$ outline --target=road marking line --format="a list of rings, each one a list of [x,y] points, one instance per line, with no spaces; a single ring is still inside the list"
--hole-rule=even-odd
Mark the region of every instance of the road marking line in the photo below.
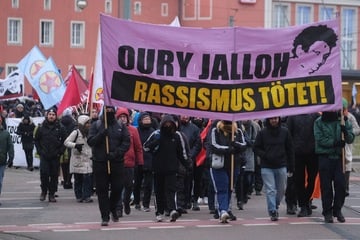
[[[308,224],[313,225],[317,225],[326,224],[323,222],[291,222],[288,224],[297,225],[304,225]]]
[[[129,223],[150,223],[155,221],[153,220],[138,220],[136,221],[121,221],[118,223],[126,223],[124,224]]]
[[[274,223],[261,223],[257,224],[253,223],[255,224],[243,224],[243,226],[276,226],[280,224]]]
[[[201,228],[212,228],[217,227],[215,228],[220,227],[230,227],[233,225],[224,224],[220,224],[222,225],[219,224],[217,225],[196,225],[196,227]]]
[[[0,210],[37,210],[42,209],[45,207],[1,207]]]
[[[176,229],[185,228],[185,226],[156,226],[152,227],[149,227],[149,229]]]
[[[83,225],[94,224],[98,224],[101,222],[76,222],[73,224],[79,225]]]
[[[55,232],[86,232],[91,230],[88,229],[55,229],[51,231]]]
[[[56,226],[61,225],[61,226],[65,224],[62,223],[40,223],[36,224],[28,224],[28,226]]]
[[[5,233],[37,233],[42,231],[39,230],[17,230],[11,231],[12,230],[8,231],[2,231]]]
[[[110,231],[125,230],[135,230],[139,228],[136,227],[126,227],[122,228],[101,228],[102,231]]]

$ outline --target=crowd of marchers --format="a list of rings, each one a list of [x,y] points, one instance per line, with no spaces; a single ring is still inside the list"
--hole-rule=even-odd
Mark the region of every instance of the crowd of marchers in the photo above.
[[[207,204],[209,212],[222,223],[236,220],[234,209],[243,210],[253,194],[259,195],[265,194],[267,212],[271,221],[278,221],[280,203],[285,198],[287,214],[302,217],[310,216],[315,206],[311,204],[314,197],[321,197],[323,215],[325,223],[332,223],[335,216],[338,222],[346,222],[342,210],[345,199],[349,194],[349,180],[352,158],[352,144],[356,135],[360,135],[360,130],[357,118],[358,111],[349,111],[347,101],[343,98],[343,109],[326,112],[297,115],[285,117],[276,116],[261,120],[232,121],[217,119],[207,119],[182,115],[158,114],[150,112],[132,110],[121,107],[106,106],[102,109],[90,109],[90,115],[68,109],[58,116],[56,107],[45,111],[40,110],[38,115],[31,114],[21,102],[12,103],[16,117],[22,118],[16,133],[21,137],[28,170],[33,171],[33,149],[40,158],[40,201],[56,202],[59,178],[64,189],[74,189],[74,199],[79,203],[91,203],[95,193],[101,214],[101,226],[108,226],[110,220],[117,223],[122,216],[131,214],[131,209],[151,212],[151,204],[155,205],[155,218],[159,223],[168,217],[172,223],[189,211],[200,211],[199,204]],[[6,166],[13,167],[14,147],[3,120],[10,115],[3,114],[0,121],[0,194]],[[32,121],[32,117],[44,115],[44,121],[36,127]],[[234,193],[237,202],[236,206],[232,206],[231,200]],[[35,105],[29,109],[38,109]]]

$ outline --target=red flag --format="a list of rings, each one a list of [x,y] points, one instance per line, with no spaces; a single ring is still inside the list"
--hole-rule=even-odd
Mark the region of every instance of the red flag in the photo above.
[[[86,96],[83,96],[87,94],[86,92],[88,89],[88,88],[87,84],[78,71],[74,65],[73,64],[69,71],[67,76],[65,77],[64,81],[66,86],[68,85],[72,76],[74,76],[76,80],[78,88],[79,94],[83,100],[84,98],[85,100]]]
[[[81,99],[79,91],[79,89],[75,74],[71,74],[70,79],[69,78],[65,93],[62,100],[59,105],[58,108],[57,114],[60,116],[66,108],[76,105],[80,103],[81,103]]]
[[[204,164],[206,157],[206,151],[204,147],[203,146],[199,154],[197,155],[196,160],[196,166],[202,166],[200,165]],[[206,137],[208,133],[211,128],[212,121],[209,119],[207,126],[203,129],[200,135],[202,143],[204,142]]]

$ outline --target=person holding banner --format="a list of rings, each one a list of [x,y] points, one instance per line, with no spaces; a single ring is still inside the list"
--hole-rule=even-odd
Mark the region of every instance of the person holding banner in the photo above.
[[[261,174],[265,188],[267,204],[267,208],[271,221],[277,221],[279,217],[278,209],[281,201],[283,199],[285,192],[287,177],[293,176],[294,168],[294,149],[291,136],[289,130],[285,127],[281,125],[280,117],[272,117],[266,119],[264,128],[257,134],[254,146],[254,152],[261,158]]]
[[[231,196],[236,179],[231,179],[231,177],[236,177],[241,167],[245,165],[245,160],[243,153],[246,148],[246,143],[243,131],[238,126],[236,122],[222,120],[217,123],[215,127],[211,129],[209,147],[209,152],[211,160],[211,164],[210,173],[213,184],[218,205],[218,211],[221,223],[227,223],[228,220],[236,220],[236,217],[231,214]],[[217,158],[220,158],[222,163],[218,165],[214,165]]]
[[[0,144],[1,148],[0,153],[0,194],[1,196],[2,186],[3,180],[6,166],[11,167],[12,167],[13,163],[14,155],[14,147],[10,134],[7,130],[2,127],[2,119],[0,116]]]
[[[319,163],[319,172],[320,180],[321,196],[324,220],[327,223],[333,223],[333,216],[337,218],[338,222],[346,222],[341,210],[344,204],[346,191],[345,176],[345,160],[343,155],[345,144],[351,144],[355,138],[350,121],[342,115],[342,111],[340,109],[339,111],[323,112],[321,117],[316,120],[314,125],[315,145],[315,151],[318,155]]]
[[[33,136],[35,127],[35,125],[31,119],[28,115],[25,115],[22,120],[19,124],[15,133],[21,136],[21,141],[22,145],[25,155],[27,165],[27,169],[30,171],[34,171],[33,164],[33,158],[34,140]]]
[[[130,146],[130,136],[127,128],[123,123],[116,121],[115,114],[115,108],[112,106],[105,106],[103,114],[100,119],[92,123],[88,135],[87,142],[92,149],[93,163],[93,172],[95,176],[96,192],[98,199],[99,208],[102,220],[101,226],[108,226],[111,212],[112,221],[119,222],[119,217],[116,211],[116,206],[120,199],[121,191],[123,183],[124,159],[124,155],[128,150]]]

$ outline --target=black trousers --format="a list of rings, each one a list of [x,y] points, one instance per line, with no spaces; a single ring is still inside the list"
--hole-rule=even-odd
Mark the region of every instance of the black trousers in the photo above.
[[[140,170],[140,172],[138,168],[135,168],[135,172],[134,191],[134,203],[136,204],[140,204],[141,195],[141,191],[143,190],[142,201],[143,207],[149,208],[153,186],[153,174],[151,170]]]
[[[176,196],[176,184],[177,180],[176,177],[176,173],[154,173],[154,181],[155,199],[156,215],[163,215],[166,208],[170,212],[177,209]]]
[[[121,195],[121,188],[123,184],[123,162],[110,162],[110,173],[108,173],[108,165],[106,161],[102,162],[98,162],[94,161],[93,164],[93,174],[95,175],[96,187],[96,191],[98,198],[98,202],[102,220],[109,221],[110,217],[110,212],[116,212],[116,206],[120,199]]]
[[[295,157],[295,173],[294,173],[296,189],[296,194],[298,199],[299,207],[306,207],[309,203],[311,197],[313,193],[315,184],[315,180],[318,172],[318,159],[316,154],[300,155],[296,154]],[[305,175],[305,170],[307,174],[307,178]]]
[[[60,165],[60,158],[58,157],[53,158],[49,159],[45,158],[42,157],[40,161],[40,171],[41,191],[44,193],[49,193],[49,195],[54,195],[57,190],[58,180],[59,171]]]
[[[29,168],[32,168],[33,166],[33,148],[29,149],[24,149],[25,156],[27,164],[28,169]]]
[[[123,203],[127,205],[129,205],[132,192],[133,192],[134,172],[134,168],[124,168],[123,175],[123,185],[121,186],[121,190],[120,199],[117,205],[117,209],[120,210],[124,209],[123,208]]]
[[[337,215],[341,210],[344,204],[345,198],[345,192],[346,188],[345,183],[345,174],[343,173],[342,162],[340,158],[336,159],[331,159],[324,155],[319,155],[319,170],[320,182],[322,205],[323,210],[322,213],[324,215]]]

